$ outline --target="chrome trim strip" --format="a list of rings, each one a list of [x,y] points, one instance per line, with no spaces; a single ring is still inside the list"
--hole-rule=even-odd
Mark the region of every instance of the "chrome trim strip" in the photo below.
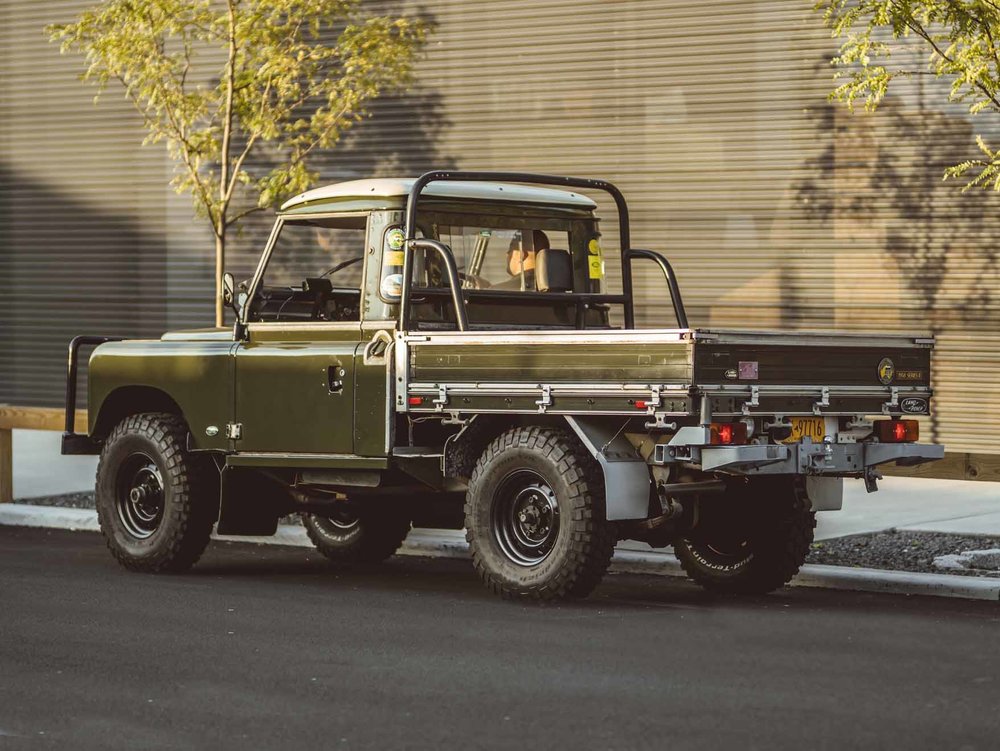
[[[691,336],[691,330],[672,329],[674,330],[608,330],[596,332],[584,332],[573,330],[561,330],[522,332],[512,331],[490,332],[486,331],[405,333],[406,341],[423,346],[460,345],[465,344],[546,344],[601,344],[605,343],[634,344],[689,343]]]
[[[861,386],[839,386],[795,385],[719,384],[699,385],[695,387],[702,393],[715,394],[749,395],[752,388],[757,388],[761,395],[783,395],[816,396],[828,388],[831,397],[841,393],[845,393],[855,396],[870,396],[882,398],[891,394],[891,388],[896,388],[900,394],[909,393],[930,394],[932,390],[929,386],[889,386],[883,387]]]
[[[836,345],[847,346],[896,347],[923,349],[933,346],[934,339],[922,334],[874,334],[861,332],[811,331],[747,330],[695,329],[692,337],[697,341],[724,344],[826,346]]]
[[[297,321],[293,322],[271,321],[259,321],[247,324],[248,332],[282,329],[304,332],[315,331],[361,331],[360,322],[350,322],[328,321],[324,322],[314,321]]]

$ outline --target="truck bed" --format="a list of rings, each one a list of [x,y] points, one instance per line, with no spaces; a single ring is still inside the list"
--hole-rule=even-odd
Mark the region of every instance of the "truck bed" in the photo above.
[[[400,377],[396,408],[402,411],[545,412],[568,414],[692,414],[698,409],[701,395],[710,396],[714,414],[825,414],[902,413],[901,400],[911,397],[929,404],[931,337],[916,335],[759,331],[714,328],[673,330],[418,333],[399,337],[395,363]]]

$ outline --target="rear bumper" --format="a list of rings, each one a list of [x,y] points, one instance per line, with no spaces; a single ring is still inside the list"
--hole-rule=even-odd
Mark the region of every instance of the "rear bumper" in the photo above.
[[[677,463],[694,464],[704,471],[717,471],[746,475],[779,474],[819,475],[849,477],[862,477],[873,467],[892,461],[905,467],[942,459],[944,455],[944,446],[939,445],[910,443],[892,444],[884,443],[822,444],[804,443],[787,445],[703,446],[673,446],[661,443],[655,447],[652,463],[661,465]]]

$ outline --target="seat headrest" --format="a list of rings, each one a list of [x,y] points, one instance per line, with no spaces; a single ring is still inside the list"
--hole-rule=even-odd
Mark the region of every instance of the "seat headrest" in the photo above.
[[[568,250],[553,248],[540,249],[536,254],[535,267],[535,280],[537,290],[541,292],[567,292],[573,290],[573,277],[572,258]]]

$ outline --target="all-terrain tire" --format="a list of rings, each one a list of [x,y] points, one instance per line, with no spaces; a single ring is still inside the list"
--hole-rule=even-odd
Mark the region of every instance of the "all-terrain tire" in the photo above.
[[[206,549],[218,511],[218,473],[209,458],[187,453],[186,448],[187,426],[179,416],[165,413],[145,413],[128,416],[112,430],[102,449],[96,476],[96,505],[101,529],[109,549],[119,563],[130,570],[153,573],[182,571],[191,567]]]
[[[565,431],[549,427],[531,426],[511,428],[492,441],[478,460],[470,481],[465,510],[467,537],[475,569],[490,590],[504,598],[544,601],[587,596],[600,582],[609,565],[617,537],[615,526],[605,520],[603,480],[600,467],[575,437]]]
[[[749,484],[732,489],[721,499],[703,501],[703,508],[710,518],[687,535],[674,540],[674,551],[687,575],[698,584],[711,591],[739,594],[764,594],[782,587],[797,573],[809,552],[815,528],[815,515],[800,485],[790,478],[756,478]]]
[[[410,516],[397,504],[380,503],[355,510],[349,507],[340,513],[330,518],[305,513],[302,520],[308,536],[319,552],[331,561],[348,564],[352,563],[369,564],[381,562],[393,555],[403,543],[411,528]]]

